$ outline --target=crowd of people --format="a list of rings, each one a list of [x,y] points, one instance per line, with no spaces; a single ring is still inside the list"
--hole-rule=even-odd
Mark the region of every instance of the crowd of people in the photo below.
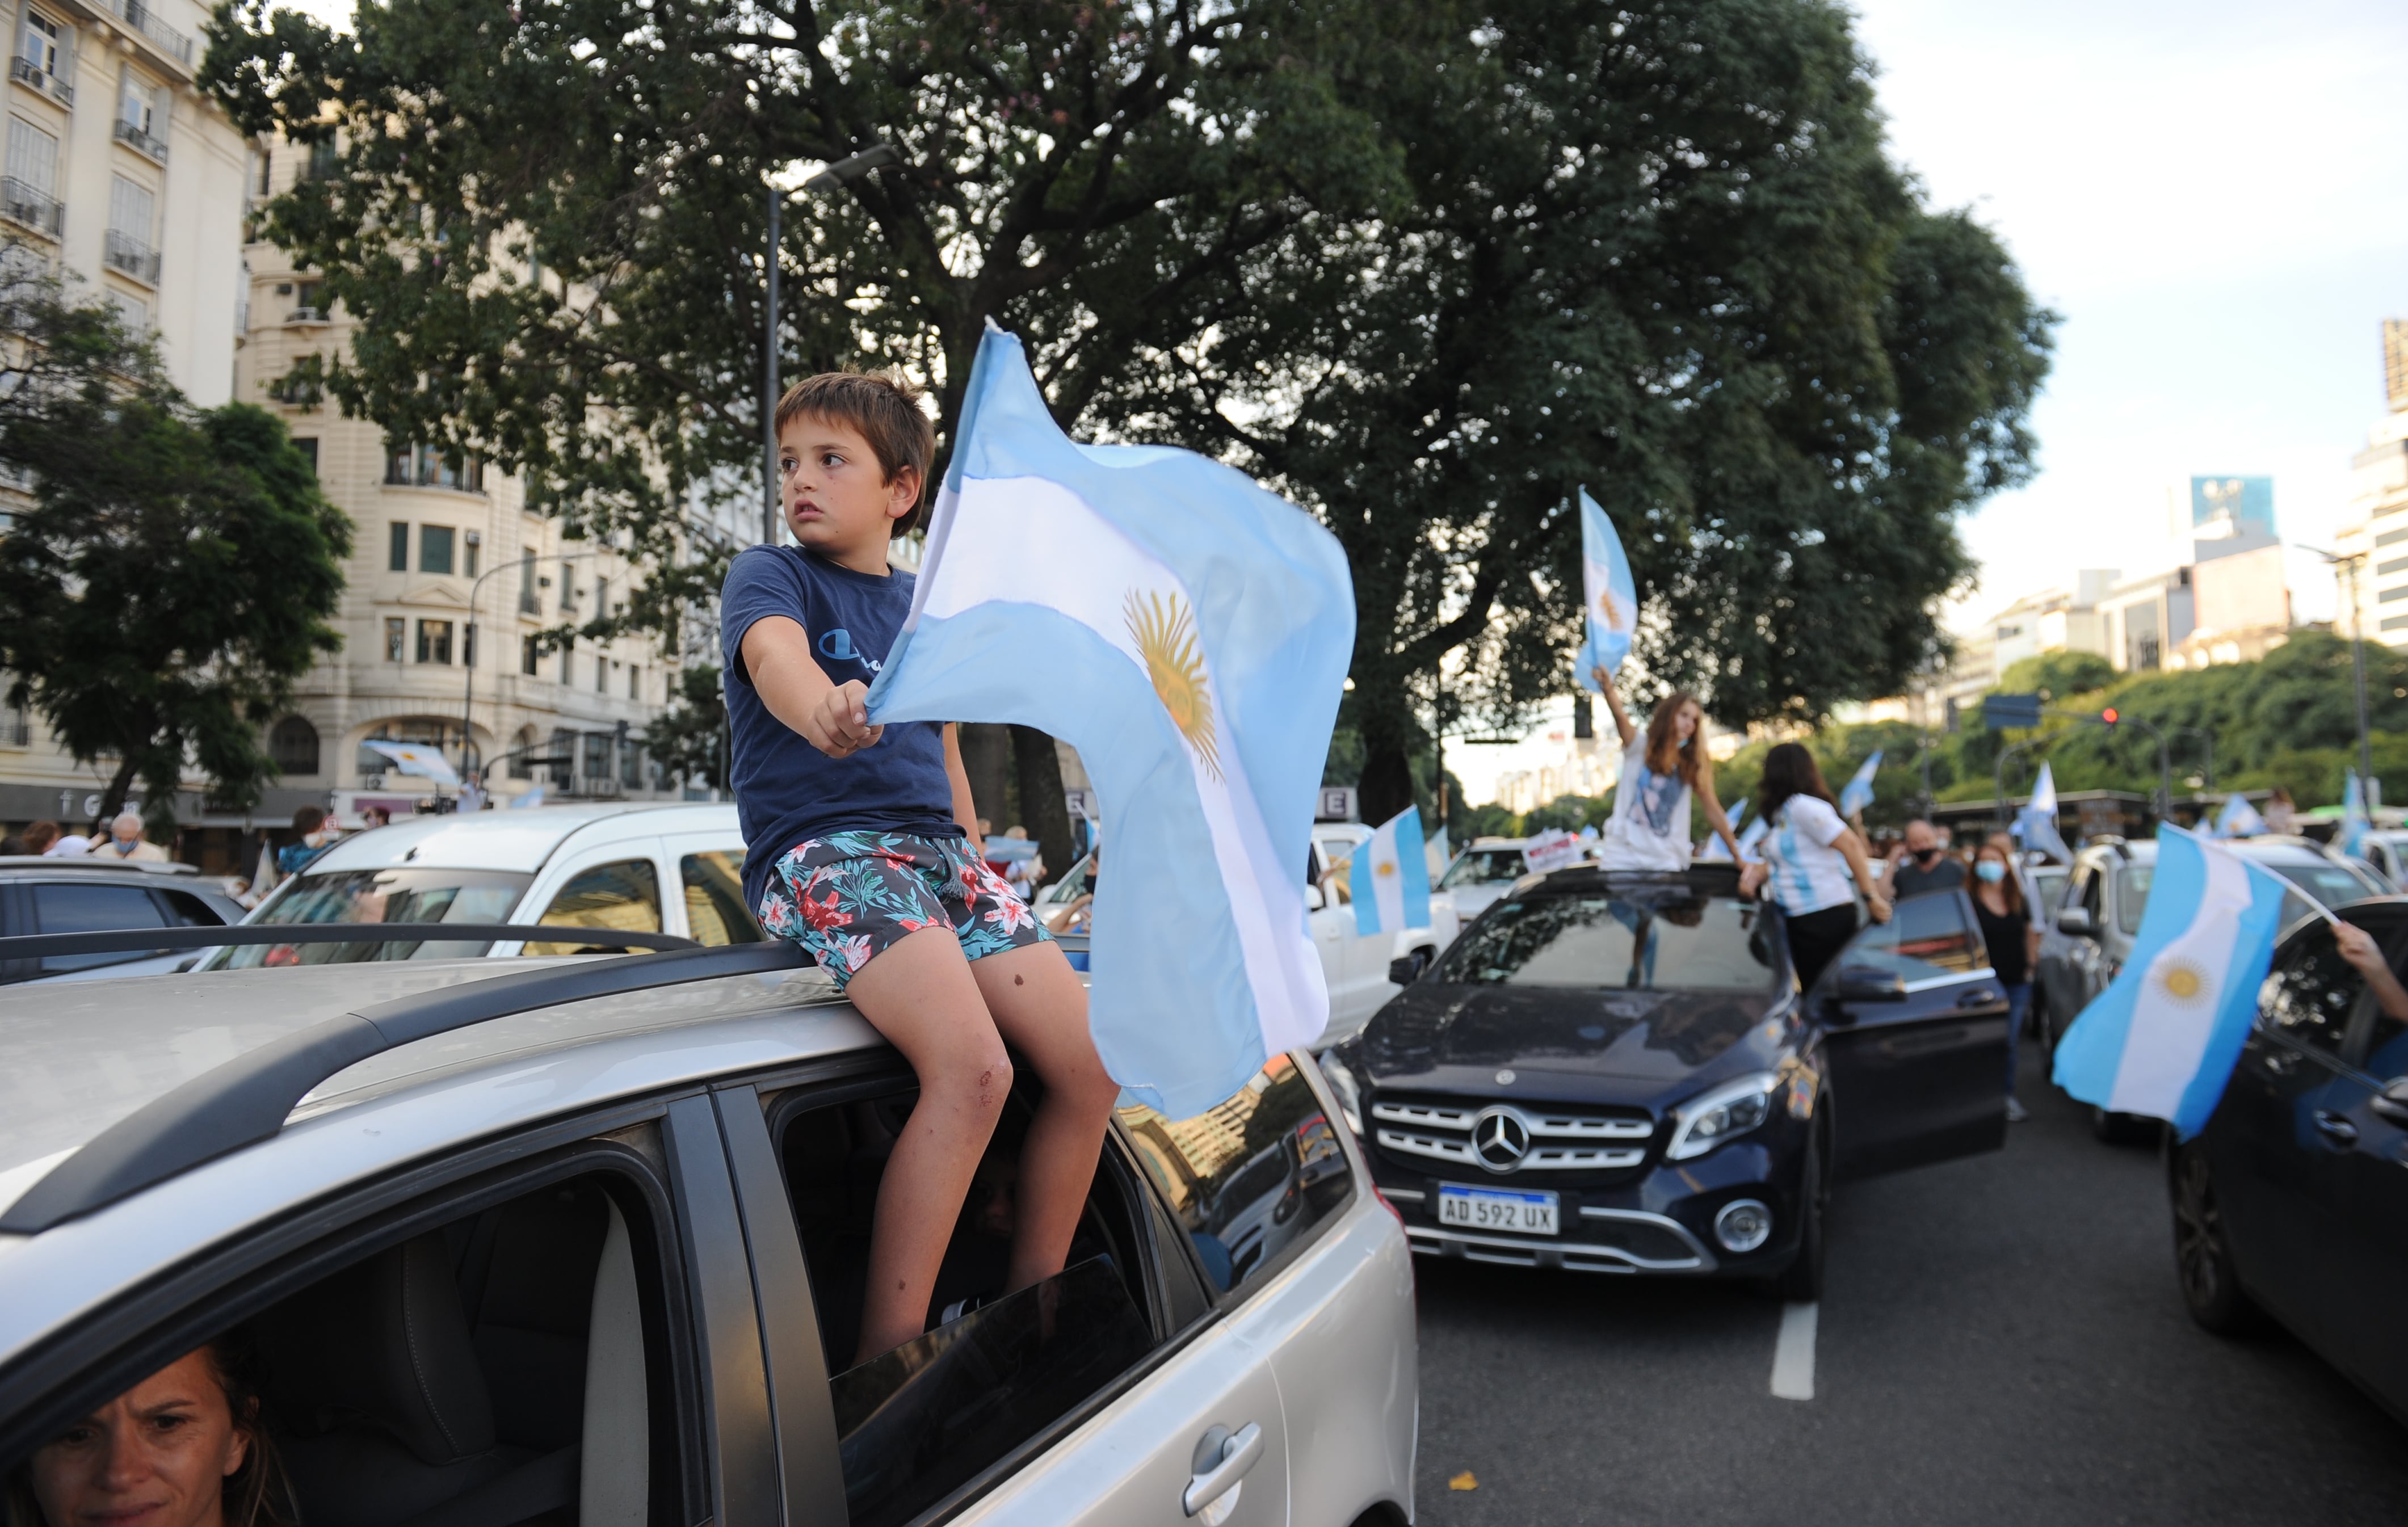
[[[38,820],[17,832],[0,835],[0,856],[98,860],[110,863],[169,863],[172,857],[165,848],[144,837],[144,821],[136,812],[125,811],[113,818],[107,833],[89,835],[66,831],[55,821]],[[348,834],[324,807],[306,806],[294,812],[291,843],[265,843],[253,873],[231,878],[227,888],[243,906],[254,906],[283,878],[300,871]],[[370,803],[362,806],[359,833],[390,824],[388,808]]]

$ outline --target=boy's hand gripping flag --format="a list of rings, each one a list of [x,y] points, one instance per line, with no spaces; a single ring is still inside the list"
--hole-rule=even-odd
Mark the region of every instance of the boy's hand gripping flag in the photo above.
[[[1840,801],[1840,811],[1842,816],[1853,816],[1870,805],[1874,797],[1874,778],[1884,756],[1883,749],[1876,749],[1842,789]]]
[[[1034,726],[1076,747],[1100,797],[1110,860],[1094,908],[1090,1023],[1107,1070],[1129,1091],[1173,1118],[1194,1117],[1236,1092],[1272,1054],[1311,1043],[1326,1026],[1328,994],[1307,927],[1304,896],[1312,812],[1354,640],[1354,600],[1346,561],[1335,538],[1299,509],[1206,457],[1162,447],[1081,447],[1056,427],[1016,338],[990,325],[970,376],[951,464],[933,515],[910,614],[867,698],[870,720],[1016,722]]]
[[[2204,1126],[2225,1089],[2251,1025],[2279,927],[2286,883],[2222,846],[2169,825],[2161,828],[2153,881],[2132,952],[2113,982],[2079,1014],[2055,1050],[2054,1080],[2071,1095],[2105,1110],[2163,1119],[2186,1140]]]
[[[1583,487],[1577,493],[1582,530],[1586,637],[1575,663],[1578,684],[1592,692],[1600,692],[1591,672],[1600,665],[1612,675],[1629,651],[1636,630],[1638,605],[1634,579],[1620,541],[1605,513]]]
[[[1417,807],[1408,806],[1356,848],[1350,860],[1349,881],[1358,935],[1366,936],[1431,926],[1430,892]]]

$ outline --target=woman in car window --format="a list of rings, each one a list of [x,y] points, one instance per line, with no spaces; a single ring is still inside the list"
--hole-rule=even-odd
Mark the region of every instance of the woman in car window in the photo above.
[[[1735,836],[1714,793],[1712,767],[1701,740],[1702,710],[1698,701],[1685,692],[1675,691],[1659,701],[1643,734],[1630,721],[1610,674],[1601,664],[1592,671],[1612,715],[1624,751],[1613,813],[1602,835],[1597,861],[1603,869],[1682,871],[1691,864],[1690,806],[1693,794],[1735,862],[1742,857]]]
[[[260,1417],[260,1385],[249,1343],[230,1334],[166,1365],[71,1425],[9,1475],[7,1487],[7,1527],[107,1527],[132,1521],[143,1527],[290,1527],[295,1518],[287,1483]]]
[[[1770,749],[1764,764],[1758,816],[1770,826],[1760,844],[1766,858],[1744,867],[1741,882],[1743,894],[1767,885],[1783,912],[1790,953],[1801,990],[1807,990],[1856,932],[1857,917],[1851,882],[1861,889],[1868,908],[1876,921],[1888,922],[1892,908],[1880,889],[1862,839],[1845,823],[1812,754],[1801,744],[1783,743]]]

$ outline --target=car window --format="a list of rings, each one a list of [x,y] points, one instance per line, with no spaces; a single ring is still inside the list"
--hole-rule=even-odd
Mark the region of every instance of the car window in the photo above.
[[[1523,853],[1518,848],[1469,850],[1449,866],[1439,883],[1441,889],[1462,886],[1507,883],[1519,879],[1526,871]]]
[[[2070,878],[2061,870],[2041,870],[2032,872],[2033,901],[2043,916],[2053,915],[2059,906]]]
[[[2069,896],[2078,895],[2080,905],[2089,916],[2094,930],[2100,929],[2102,910],[2104,877],[2093,868],[2086,867],[2076,872],[2076,888],[2069,890]]]
[[[1145,1191],[1123,1153],[1108,1146],[1061,1275],[1006,1294],[1019,1203],[1017,1160],[1033,1112],[1025,1094],[1015,1092],[974,1175],[929,1301],[933,1330],[884,1354],[857,1354],[868,1252],[884,1164],[910,1118],[915,1094],[900,1081],[846,1100],[821,1102],[807,1093],[778,1100],[771,1113],[828,1366],[850,1527],[884,1527],[914,1518],[1054,1423],[1145,1357],[1166,1335],[1150,1320]]]
[[[161,889],[154,892],[168,906],[171,922],[182,926],[223,926],[227,920],[201,897],[189,892]]]
[[[328,1249],[337,1265],[297,1291],[258,1306],[240,1278],[217,1296],[232,1317],[207,1339],[218,1364],[257,1389],[266,1424],[234,1479],[231,1496],[290,1501],[273,1519],[320,1523],[425,1521],[685,1523],[688,1489],[679,1441],[695,1433],[678,1418],[678,1381],[663,1263],[675,1239],[648,1209],[655,1198],[617,1167],[560,1177],[389,1244]],[[76,1446],[73,1424],[112,1395],[77,1395],[50,1428],[64,1448]],[[136,1371],[151,1373],[192,1349],[180,1341]],[[19,1460],[0,1459],[12,1480]]]
[[[690,935],[706,947],[762,941],[763,933],[743,901],[740,851],[713,850],[681,857],[680,870]]]
[[[577,873],[556,894],[538,920],[548,926],[633,932],[658,932],[663,928],[657,871],[651,858],[634,858],[593,866]],[[522,951],[529,956],[570,953],[606,946],[588,941],[527,943]]]
[[[532,880],[532,876],[509,872],[404,867],[384,869],[305,873],[286,881],[252,920],[266,924],[390,923],[506,923]],[[416,943],[364,940],[358,943],[244,947],[224,950],[209,962],[210,969],[416,959],[476,958],[490,949],[490,943],[461,941]]]
[[[2364,873],[2345,864],[2328,862],[2306,863],[2274,862],[2267,866],[2327,907],[2334,907],[2382,892]],[[2303,901],[2292,897],[2285,908],[2285,920],[2307,914],[2311,909]]]
[[[1699,896],[1671,892],[1539,895],[1503,902],[1449,948],[1434,978],[1442,982],[1571,989],[1769,991],[1775,964],[1757,906],[1735,896]]]
[[[1238,1093],[1195,1119],[1172,1121],[1142,1105],[1122,1108],[1121,1119],[1152,1178],[1189,1238],[1208,1277],[1222,1292],[1241,1292],[1285,1250],[1339,1210],[1352,1194],[1352,1178],[1333,1127],[1305,1076],[1291,1057],[1275,1058]]]
[[[2141,924],[2154,876],[2154,864],[2126,863],[2116,870],[2116,923],[2125,934],[2137,934]]]
[[[35,883],[31,886],[36,932],[56,935],[163,927],[169,920],[145,886],[104,883]],[[39,968],[46,974],[86,969],[147,958],[145,950],[45,957]]]
[[[2260,992],[2260,1021],[2263,1026],[2307,1048],[2337,1055],[2345,1038],[2353,1007],[2365,989],[2361,977],[2342,959],[2329,929],[2321,926],[2304,932],[2297,943],[2281,957]]]
[[[1934,894],[1908,898],[1896,904],[1890,921],[1867,925],[1848,945],[1841,962],[1849,966],[1868,966],[1895,973],[1907,984],[1950,978],[1977,970],[1980,946],[1964,918],[1964,898],[1955,894]]]

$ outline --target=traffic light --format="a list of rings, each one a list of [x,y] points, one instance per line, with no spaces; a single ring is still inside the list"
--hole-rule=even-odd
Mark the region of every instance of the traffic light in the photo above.
[[[2114,707],[2106,707],[2100,713],[2100,719],[2103,724],[2111,726],[2117,725],[2119,719],[2119,713]]]

